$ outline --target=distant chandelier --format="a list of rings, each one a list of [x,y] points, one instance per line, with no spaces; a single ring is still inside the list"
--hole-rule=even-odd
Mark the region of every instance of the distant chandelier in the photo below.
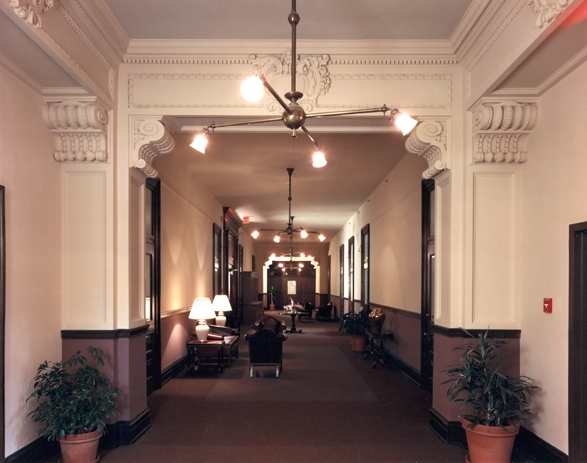
[[[311,234],[317,234],[318,238],[321,242],[326,239],[324,235],[316,231],[308,231],[301,227],[297,228],[293,227],[294,216],[291,215],[292,185],[292,174],[294,170],[293,168],[287,168],[289,179],[288,211],[288,220],[287,226],[284,230],[274,229],[264,229],[254,230],[250,235],[255,239],[257,239],[261,232],[271,232],[275,233],[273,241],[277,243],[281,241],[281,235],[288,235],[290,239],[290,254],[293,254],[293,237],[294,233],[299,233],[301,238],[305,239]]]
[[[276,92],[262,74],[248,78],[241,84],[241,93],[248,102],[257,102],[261,100],[265,89],[271,94],[284,109],[283,115],[277,118],[218,124],[212,123],[196,136],[190,146],[200,152],[204,153],[210,137],[217,128],[229,127],[258,124],[278,121],[282,121],[291,132],[292,137],[296,137],[298,128],[304,131],[314,145],[313,166],[319,168],[327,164],[324,154],[319,148],[318,143],[305,126],[306,119],[312,118],[350,115],[382,112],[384,116],[389,111],[390,122],[395,123],[405,136],[418,124],[416,120],[396,109],[389,108],[385,105],[375,108],[307,114],[297,102],[302,99],[303,93],[296,90],[296,27],[301,17],[296,11],[296,0],[292,0],[292,10],[288,17],[292,30],[291,49],[291,91],[283,95],[291,102],[287,104]]]

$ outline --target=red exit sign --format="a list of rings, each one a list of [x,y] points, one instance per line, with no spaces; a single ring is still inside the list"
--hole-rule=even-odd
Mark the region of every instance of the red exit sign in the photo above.
[[[546,313],[552,313],[552,298],[544,298],[543,301],[543,312]]]

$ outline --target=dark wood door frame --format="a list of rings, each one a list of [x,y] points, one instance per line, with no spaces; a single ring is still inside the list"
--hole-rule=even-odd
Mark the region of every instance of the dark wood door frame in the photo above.
[[[569,279],[569,357],[568,361],[569,369],[569,400],[568,404],[569,434],[569,463],[582,463],[587,461],[587,395],[585,391],[587,391],[587,222],[574,224],[569,227]]]

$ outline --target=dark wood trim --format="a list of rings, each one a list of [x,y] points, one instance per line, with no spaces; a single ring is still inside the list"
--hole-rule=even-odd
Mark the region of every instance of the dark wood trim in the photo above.
[[[467,448],[465,431],[463,429],[460,421],[448,421],[438,412],[433,407],[429,411],[429,417],[428,424],[430,429],[445,443],[451,445],[456,445],[465,449]]]
[[[370,302],[370,284],[371,280],[370,275],[370,224],[366,224],[361,230],[361,242],[360,247],[361,255],[359,269],[360,267],[361,278],[360,304],[363,305],[369,306]],[[367,265],[366,273],[364,267],[365,258],[367,261]],[[365,273],[367,274],[366,283],[365,280]],[[366,243],[366,239],[367,237],[367,245]]]
[[[421,381],[421,374],[413,367],[397,356],[383,348],[386,354],[390,356],[393,360],[400,371],[413,381],[420,387]]]
[[[6,248],[5,215],[5,187],[0,184],[0,461],[5,453],[5,365],[6,355],[5,342],[6,320]]]
[[[131,329],[107,330],[61,330],[61,339],[106,339],[129,338],[145,335],[149,329],[149,325],[145,325],[140,327]]]
[[[130,445],[134,443],[151,428],[150,417],[150,411],[147,407],[141,414],[131,421],[120,421],[116,423],[107,425],[107,431],[101,439],[100,442],[100,448],[111,449],[116,448],[121,445]]]
[[[526,428],[522,426],[514,444],[512,455],[512,460],[516,463],[528,462],[549,463],[569,463],[569,457],[565,454],[542,439]]]
[[[187,353],[186,355],[175,362],[168,367],[163,370],[161,375],[162,377],[162,386],[178,375],[187,367],[188,359]]]
[[[422,387],[428,391],[432,391],[433,375],[433,369],[431,357],[431,351],[433,353],[434,333],[430,328],[433,321],[433,272],[431,254],[431,247],[434,242],[434,230],[432,230],[432,223],[433,212],[431,206],[431,197],[435,187],[434,179],[422,180],[421,209],[421,310],[420,317],[421,321],[420,344],[420,370],[422,374]]]
[[[354,312],[355,290],[355,237],[353,234],[348,240],[348,248],[347,252],[348,264],[348,290],[349,310],[350,312]]]
[[[232,232],[238,237],[238,231],[243,225],[242,221],[234,211],[229,207],[224,207],[223,210],[224,214],[224,218],[225,228],[229,229]]]
[[[494,338],[521,338],[521,330],[489,330],[469,329],[467,331],[476,337],[481,333],[484,333],[485,331],[489,331],[489,337]],[[433,325],[432,330],[437,333],[446,337],[468,338],[468,337],[461,328],[448,328],[436,325]]]
[[[6,463],[29,462],[39,462],[56,461],[56,457],[60,455],[60,444],[56,441],[48,441],[46,437],[39,437],[37,439],[9,456],[4,460],[0,460]]]
[[[371,308],[379,308],[400,314],[407,317],[420,319],[420,313],[412,312],[402,309],[396,308],[373,302],[370,305]]]
[[[587,246],[587,222],[569,225],[569,286],[568,367],[569,372],[568,393],[569,461],[576,463],[582,463],[586,461],[587,455],[587,401],[585,395],[585,389],[587,385],[587,288],[587,256],[585,250]]]

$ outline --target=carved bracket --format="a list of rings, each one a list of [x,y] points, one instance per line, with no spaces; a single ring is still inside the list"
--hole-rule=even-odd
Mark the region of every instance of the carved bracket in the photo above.
[[[541,28],[550,23],[570,4],[570,0],[528,0],[528,3],[534,11],[538,13],[536,24],[539,28]]]
[[[494,103],[481,103],[473,113],[474,152],[473,163],[523,163],[527,161],[526,142],[528,135],[535,126],[537,118],[537,105],[533,103],[525,103],[510,101]]]
[[[161,156],[172,151],[175,146],[175,142],[168,128],[160,122],[160,118],[137,118],[132,121],[133,126],[132,151],[132,166],[142,171],[147,177],[154,178],[158,177],[158,172],[153,168],[152,163],[153,159],[157,156]]]
[[[107,133],[108,114],[104,108],[98,104],[91,102],[82,102],[75,100],[66,100],[57,102],[48,102],[44,108],[43,115],[46,123],[54,135],[56,149],[52,155],[57,162],[108,162],[108,156],[106,143]]]
[[[298,55],[296,64],[297,74],[296,78],[297,90],[303,93],[304,97],[298,102],[306,112],[312,111],[317,104],[319,96],[326,95],[330,89],[331,83],[330,74],[327,65],[330,61],[330,56],[325,54],[318,56],[308,56],[301,60]],[[260,57],[254,54],[249,58],[257,73],[262,74],[272,85],[276,77],[287,75],[291,75],[291,51],[280,56],[270,56]],[[269,111],[281,110],[281,106],[269,95],[265,95],[263,101]]]
[[[10,0],[9,4],[17,16],[22,19],[28,24],[33,26],[36,28],[41,28],[41,16],[53,6],[53,0],[31,0],[28,2],[24,2],[20,0]]]
[[[418,124],[410,134],[406,141],[405,145],[407,152],[424,158],[428,162],[428,167],[421,176],[425,179],[432,179],[446,169],[447,138],[446,129],[444,123],[435,121],[425,121]]]

